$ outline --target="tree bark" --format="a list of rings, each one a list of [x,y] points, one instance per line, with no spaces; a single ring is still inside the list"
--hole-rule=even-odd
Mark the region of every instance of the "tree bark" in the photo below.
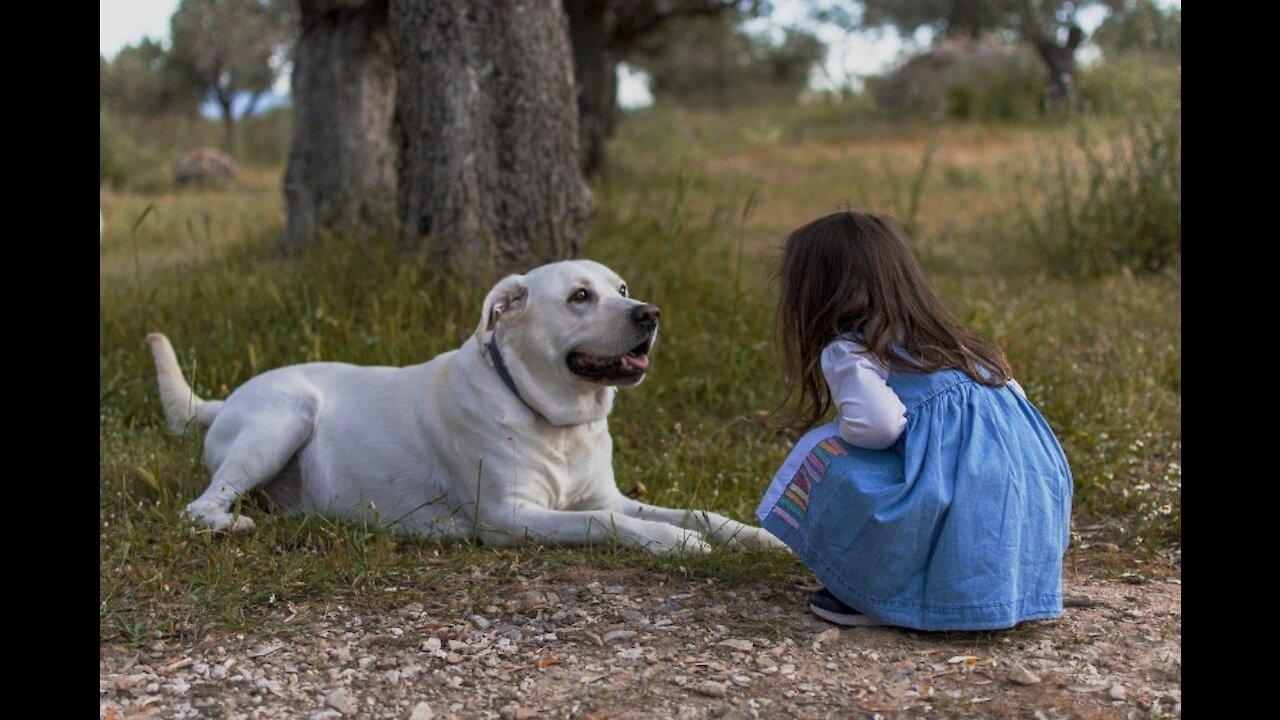
[[[594,176],[603,170],[605,160],[604,145],[614,128],[616,112],[617,74],[618,56],[609,47],[611,30],[607,21],[609,0],[564,0],[573,50],[574,69],[578,96],[580,163],[585,176]]]
[[[397,140],[398,212],[405,241],[414,245],[429,237],[434,256],[441,264],[474,268],[525,269],[534,264],[577,255],[582,249],[592,209],[592,197],[580,170],[576,97],[566,18],[559,0],[432,0],[390,0],[390,23],[397,75],[396,132]]]
[[[386,0],[302,0],[301,5],[301,32],[296,48],[293,76],[294,134],[284,184],[289,221],[281,245],[289,251],[313,241],[321,233],[354,234],[363,238],[395,225],[395,171],[392,127],[395,97],[395,79]]]

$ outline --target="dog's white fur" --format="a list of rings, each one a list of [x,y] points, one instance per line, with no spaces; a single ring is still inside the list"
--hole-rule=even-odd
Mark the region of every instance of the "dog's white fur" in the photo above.
[[[599,357],[619,356],[656,337],[656,317],[646,327],[632,316],[642,302],[626,297],[621,278],[605,266],[588,260],[550,264],[501,280],[486,297],[476,334],[459,348],[413,367],[362,367],[337,363],[312,363],[276,369],[250,379],[223,402],[199,399],[183,378],[170,342],[157,332],[150,336],[168,428],[179,434],[194,424],[209,427],[204,454],[213,479],[205,493],[186,507],[191,516],[216,530],[251,531],[254,522],[232,510],[238,496],[258,488],[285,512],[316,512],[333,518],[387,523],[403,531],[446,541],[473,538],[499,546],[529,541],[557,544],[619,543],[656,552],[708,550],[707,538],[737,544],[784,547],[773,535],[714,513],[658,507],[629,498],[616,488],[607,420],[617,389],[571,372],[567,359],[572,351]],[[496,339],[523,402],[502,381],[486,348]],[[590,300],[574,295],[585,288]]]

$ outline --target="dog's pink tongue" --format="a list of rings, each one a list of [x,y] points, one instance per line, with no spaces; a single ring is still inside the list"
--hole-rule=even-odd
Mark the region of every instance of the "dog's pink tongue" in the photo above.
[[[647,370],[649,363],[649,359],[646,353],[636,355],[626,355],[622,356],[622,363],[625,368],[631,368],[642,371]]]

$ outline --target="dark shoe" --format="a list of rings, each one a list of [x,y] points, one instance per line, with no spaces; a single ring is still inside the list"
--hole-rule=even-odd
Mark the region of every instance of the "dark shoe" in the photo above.
[[[873,626],[883,624],[845,604],[825,588],[813,592],[810,596],[810,608],[813,613],[824,620],[843,626]]]

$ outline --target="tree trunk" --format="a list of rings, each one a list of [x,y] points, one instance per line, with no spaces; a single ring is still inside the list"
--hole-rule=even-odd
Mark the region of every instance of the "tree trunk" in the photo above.
[[[1059,45],[1053,38],[1050,33],[1046,33],[1038,21],[1036,7],[1031,0],[1023,0],[1020,6],[1020,23],[1023,34],[1034,46],[1045,65],[1048,72],[1049,83],[1046,106],[1047,110],[1069,100],[1073,94],[1076,67],[1075,52],[1085,38],[1084,31],[1073,21],[1066,23],[1068,32],[1065,44]]]
[[[233,104],[234,96],[219,92],[216,97],[221,110],[224,134],[224,150],[230,157],[236,158],[235,118],[233,112]]]
[[[395,79],[386,0],[302,0],[301,5],[301,33],[296,48],[293,76],[294,133],[284,184],[289,221],[282,242],[284,249],[296,249],[315,239],[320,232],[368,236],[395,224],[395,173],[392,128],[395,97]]]
[[[1043,40],[1036,42],[1036,48],[1048,72],[1048,106],[1053,107],[1068,101],[1073,92],[1076,68],[1074,48],[1062,47],[1050,41]]]
[[[405,240],[415,245],[428,235],[435,258],[445,265],[475,268],[526,269],[533,264],[575,256],[582,248],[592,209],[592,197],[579,168],[577,115],[572,62],[566,19],[559,0],[432,0],[390,0],[390,21],[397,73],[396,133],[398,144],[398,211]]]
[[[616,110],[616,77],[618,60],[608,46],[607,0],[564,0],[564,6],[568,18],[578,96],[580,163],[585,176],[594,176],[603,170],[605,158],[604,146],[613,129]]]

